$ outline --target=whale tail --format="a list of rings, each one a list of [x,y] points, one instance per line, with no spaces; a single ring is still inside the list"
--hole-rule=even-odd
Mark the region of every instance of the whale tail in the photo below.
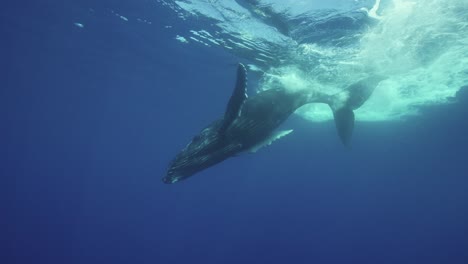
[[[328,104],[332,110],[339,138],[345,146],[349,146],[354,128],[355,118],[353,110],[355,110],[362,106],[369,98],[379,83],[379,82],[387,78],[379,75],[375,75],[367,78],[362,79],[336,94],[331,96],[327,101]]]

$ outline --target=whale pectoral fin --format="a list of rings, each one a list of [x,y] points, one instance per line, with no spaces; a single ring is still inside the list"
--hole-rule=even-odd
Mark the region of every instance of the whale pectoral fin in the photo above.
[[[243,64],[239,63],[237,71],[237,78],[234,90],[229,100],[225,114],[223,123],[219,131],[220,133],[224,133],[229,126],[241,113],[242,107],[244,103],[247,98],[246,90],[247,86],[247,74],[245,66]]]
[[[286,130],[282,131],[278,131],[269,137],[265,140],[255,145],[251,148],[248,151],[248,152],[253,153],[257,152],[260,149],[266,146],[267,146],[271,145],[274,141],[283,137],[294,131],[292,130]]]
[[[345,146],[349,146],[351,139],[353,131],[355,119],[354,112],[349,108],[342,108],[333,112],[336,126],[338,134],[342,142]]]

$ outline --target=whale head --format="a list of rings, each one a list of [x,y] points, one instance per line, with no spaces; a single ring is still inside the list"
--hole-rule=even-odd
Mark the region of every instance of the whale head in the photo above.
[[[179,152],[169,165],[166,175],[163,177],[162,181],[167,184],[171,184],[185,179],[196,173],[214,165],[226,159],[234,154],[238,149],[238,145],[230,143],[219,133],[220,121],[217,121],[204,129],[189,142],[188,145]]]

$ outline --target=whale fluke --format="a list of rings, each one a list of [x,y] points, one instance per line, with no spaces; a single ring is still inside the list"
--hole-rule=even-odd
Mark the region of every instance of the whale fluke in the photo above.
[[[337,129],[338,135],[340,139],[345,146],[349,146],[351,139],[354,127],[355,118],[353,110],[348,108],[343,108],[337,110],[333,112],[335,123]]]
[[[345,146],[349,146],[353,132],[355,120],[355,116],[353,110],[355,110],[362,106],[369,98],[381,80],[387,79],[386,77],[378,75],[374,75],[369,77],[362,79],[346,88],[346,89],[334,95],[329,103],[329,105],[333,112],[336,128],[341,141]]]

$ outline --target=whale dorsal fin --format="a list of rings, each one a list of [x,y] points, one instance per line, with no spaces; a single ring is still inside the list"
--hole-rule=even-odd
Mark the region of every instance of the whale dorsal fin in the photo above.
[[[246,90],[247,84],[247,74],[245,66],[243,64],[239,63],[237,70],[237,77],[235,87],[233,92],[228,103],[226,111],[224,117],[223,123],[219,131],[220,133],[224,133],[229,126],[241,113],[242,107],[244,103],[247,98]]]
[[[265,140],[255,145],[251,148],[248,151],[248,152],[253,153],[257,152],[260,149],[267,146],[271,145],[274,141],[283,137],[293,132],[292,128],[291,130],[278,131],[274,133],[269,137]]]

